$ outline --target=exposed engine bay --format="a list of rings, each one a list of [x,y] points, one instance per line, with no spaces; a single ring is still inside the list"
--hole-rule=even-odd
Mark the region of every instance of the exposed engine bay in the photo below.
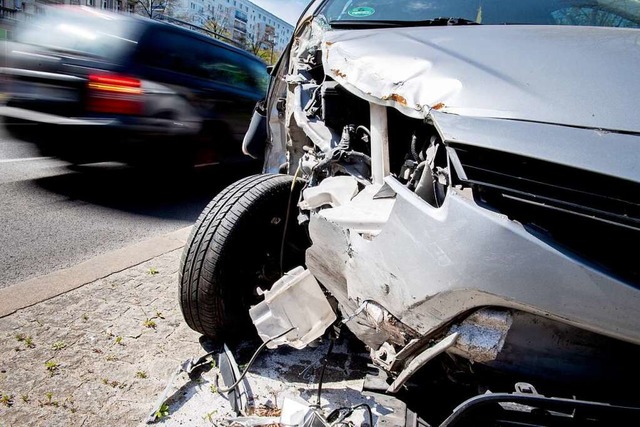
[[[621,381],[633,385],[640,342],[637,314],[639,270],[625,244],[602,246],[602,236],[631,244],[639,232],[628,214],[605,209],[591,199],[599,197],[595,184],[609,180],[621,204],[638,188],[629,182],[618,181],[594,167],[587,172],[588,161],[572,153],[572,145],[562,156],[544,149],[561,140],[578,139],[591,148],[604,137],[586,129],[556,129],[554,125],[487,119],[476,113],[463,120],[457,110],[449,108],[446,90],[428,103],[412,105],[402,93],[388,91],[382,96],[365,90],[379,75],[355,79],[348,74],[358,70],[355,55],[349,71],[329,67],[340,61],[330,56],[340,52],[351,52],[363,42],[327,33],[327,24],[318,18],[310,19],[300,29],[287,57],[276,71],[267,104],[271,137],[265,160],[265,172],[289,174],[306,183],[298,202],[300,223],[307,224],[312,246],[306,251],[306,268],[288,272],[288,282],[302,274],[311,275],[315,287],[321,288],[337,319],[369,347],[373,363],[389,376],[382,390],[394,394],[412,387],[413,381],[456,384],[473,395],[488,389],[512,390],[514,382],[529,381],[554,395],[635,403],[638,398],[620,391]],[[315,324],[317,337],[335,319],[322,310]],[[611,146],[626,147],[627,135],[609,134]],[[311,317],[317,312],[300,298],[296,309]],[[300,344],[301,331],[293,331],[279,342]],[[255,323],[264,340],[276,333]],[[394,82],[395,87],[410,86],[410,81]],[[520,147],[532,143],[529,156]],[[587,228],[595,239],[583,239]]]

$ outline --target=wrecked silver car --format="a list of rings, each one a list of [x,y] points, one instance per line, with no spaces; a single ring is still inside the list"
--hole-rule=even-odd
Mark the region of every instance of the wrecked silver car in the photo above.
[[[636,77],[640,66],[640,3],[636,0],[451,1],[429,0],[315,0],[300,19],[293,39],[274,70],[267,98],[254,115],[253,131],[268,122],[266,146],[258,130],[246,134],[244,153],[264,160],[264,174],[245,178],[221,192],[201,214],[185,249],[180,276],[180,304],[189,327],[220,340],[255,328],[263,340],[300,348],[321,336],[330,324],[345,324],[370,350],[372,361],[388,375],[384,391],[398,394],[429,369],[427,382],[456,384],[472,395],[526,381],[553,395],[638,405],[638,394],[625,392],[637,382],[640,335],[640,264],[635,246],[640,238],[640,86]]]

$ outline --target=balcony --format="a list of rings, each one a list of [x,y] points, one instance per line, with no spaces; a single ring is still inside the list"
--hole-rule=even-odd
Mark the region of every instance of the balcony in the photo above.
[[[245,23],[248,21],[248,17],[247,14],[239,10],[235,10],[235,19],[236,19]]]

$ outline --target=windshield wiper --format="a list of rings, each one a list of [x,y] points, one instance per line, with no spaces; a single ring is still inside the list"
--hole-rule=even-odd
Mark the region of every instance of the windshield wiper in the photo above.
[[[371,28],[394,27],[410,27],[433,26],[448,26],[471,25],[480,25],[479,23],[465,18],[455,17],[437,17],[437,18],[422,20],[411,21],[397,20],[334,20],[329,22],[330,26],[334,28]]]

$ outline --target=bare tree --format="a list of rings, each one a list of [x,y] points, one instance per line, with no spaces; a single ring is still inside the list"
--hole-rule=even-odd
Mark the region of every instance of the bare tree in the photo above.
[[[203,28],[209,32],[213,34],[214,37],[221,39],[226,40],[230,39],[231,34],[228,28],[229,24],[229,16],[224,9],[217,9],[213,11],[213,13],[205,22]]]
[[[276,61],[280,53],[274,50],[275,44],[269,34],[263,34],[262,37],[257,37],[256,34],[248,34],[245,43],[245,49],[250,52],[259,57],[269,64],[273,64],[275,59]]]
[[[167,14],[167,12],[173,6],[174,0],[128,0],[129,4],[133,6],[136,12],[142,15],[147,17],[152,18],[161,14]]]
[[[261,37],[257,37],[256,34],[247,34],[245,46],[246,46],[246,50],[256,55],[258,54],[260,50],[264,48],[265,42],[266,42],[265,35]]]

